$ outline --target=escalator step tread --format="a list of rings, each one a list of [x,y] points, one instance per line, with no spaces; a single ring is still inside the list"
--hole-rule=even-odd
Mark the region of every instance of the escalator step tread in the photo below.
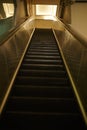
[[[59,78],[55,77],[57,78],[51,77],[40,77],[42,76],[39,77],[35,76],[37,77],[31,76],[33,77],[27,76],[17,76],[16,80],[16,84],[32,84],[43,85],[47,85],[45,84],[50,85],[68,85],[68,79],[66,78]]]
[[[37,129],[37,128],[42,130],[47,129],[53,130],[54,128],[55,130],[59,129],[61,130],[67,128],[68,130],[73,129],[86,130],[86,129],[82,123],[81,116],[80,118],[79,114],[75,113],[76,114],[70,113],[44,113],[28,112],[18,112],[20,111],[13,112],[13,111],[11,112],[7,111],[7,113],[6,113],[4,121],[6,123],[1,122],[2,124],[2,128],[6,129],[9,128],[9,130],[25,129],[29,128],[32,129]],[[10,120],[7,120],[8,119]]]
[[[40,86],[41,87],[37,86],[32,86],[22,85],[18,86],[20,85],[15,85],[14,87],[14,91],[12,92],[12,96],[28,96],[39,97],[37,96],[42,97],[47,97],[54,98],[52,97],[57,98],[72,98],[73,97],[73,93],[70,87],[54,87],[50,88],[52,87]]]
[[[48,70],[64,70],[64,68],[62,64],[57,64],[59,65],[55,64],[40,64],[42,63],[37,64],[25,63],[24,62],[21,66],[21,68],[26,69],[32,69],[45,70],[43,69]]]
[[[33,70],[29,69],[31,70],[27,69],[22,69],[20,70],[18,75],[21,76],[38,76],[45,77],[43,76],[49,77],[47,76],[52,77],[65,77],[66,76],[66,72],[62,70],[61,71],[53,70],[54,71],[50,70],[35,70],[31,69]]]
[[[33,58],[37,59],[35,58],[40,59],[38,58],[43,59],[57,59],[55,60],[60,59],[60,56],[50,56],[46,55],[48,56],[44,55],[46,56],[40,55],[26,55],[25,59],[26,58],[30,58],[35,59]]]
[[[49,56],[59,56],[59,53],[57,53],[53,52],[55,53],[50,52],[52,53],[42,52],[28,52],[27,55],[41,55],[46,56],[44,55]]]
[[[8,104],[8,108],[7,110],[15,111],[19,110],[20,111],[25,111],[40,112],[49,112],[47,113],[51,112],[56,113],[56,112],[61,113],[77,113],[79,112],[78,109],[77,105],[75,101],[75,99],[71,98],[45,98],[41,97],[43,98],[39,97],[16,97],[14,96],[10,98]]]

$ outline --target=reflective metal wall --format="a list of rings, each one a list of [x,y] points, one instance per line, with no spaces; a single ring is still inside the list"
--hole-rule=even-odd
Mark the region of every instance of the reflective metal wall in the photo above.
[[[29,45],[29,39],[33,30],[34,26],[33,27],[33,22],[32,22],[28,20],[29,21],[26,21],[23,25],[18,28],[18,30],[14,31],[8,40],[7,40],[0,45],[0,113],[2,110],[3,105],[2,105],[5,99],[6,93],[10,93],[7,91],[10,90],[9,85],[11,88],[11,82],[17,67],[20,60],[22,56],[27,45],[28,43]]]
[[[58,39],[60,47],[61,47],[62,51],[68,67],[70,72],[75,85],[77,91],[84,109],[85,110],[85,114],[86,114],[87,108],[87,47],[86,41],[84,45],[84,41],[80,41],[75,38],[74,35],[73,35],[64,27],[65,25],[60,22],[56,22],[55,20],[54,27],[55,31],[57,39]],[[58,29],[57,26],[61,26],[64,28],[60,30]],[[87,115],[84,116],[87,118]]]

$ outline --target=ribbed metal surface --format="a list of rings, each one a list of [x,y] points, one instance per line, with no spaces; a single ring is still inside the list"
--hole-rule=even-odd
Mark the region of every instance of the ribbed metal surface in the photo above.
[[[22,64],[19,71],[14,84],[13,89],[7,104],[5,112],[1,121],[1,130],[4,130],[4,128],[13,130],[29,128],[34,129],[59,129],[61,130],[66,128],[67,129],[74,129],[85,130],[84,125],[79,108],[77,103],[70,83],[63,63],[61,56],[51,29],[36,29],[34,34],[32,38],[30,46],[27,51]]]

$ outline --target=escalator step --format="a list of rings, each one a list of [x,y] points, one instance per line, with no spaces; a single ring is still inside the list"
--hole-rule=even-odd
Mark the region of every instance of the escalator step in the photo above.
[[[28,112],[18,112],[20,111],[16,112],[12,111],[13,112],[9,111],[11,112],[8,111],[5,116],[5,118],[3,122],[1,122],[2,125],[4,129],[9,128],[10,130],[25,129],[29,128],[32,129],[37,129],[37,128],[42,130],[47,129],[54,130],[55,128],[55,130],[59,129],[62,130],[66,128],[69,130],[71,129],[75,129],[75,128],[79,130],[86,130],[83,125],[82,122],[80,115],[75,113],[76,114],[70,113],[44,113]],[[5,122],[4,124],[2,123]]]
[[[31,63],[31,64],[33,63],[36,64],[34,63],[41,64],[39,63],[46,64],[44,63],[49,64],[61,64],[63,62],[60,60],[53,60],[47,59],[49,60],[45,59],[24,59],[24,63]]]
[[[61,64],[56,65],[58,64],[35,64],[27,63],[23,63],[21,67],[21,68],[26,69],[31,69],[44,70],[61,70],[59,71],[64,70],[64,66]]]
[[[26,55],[26,57],[24,58],[29,59],[48,59],[52,60],[50,59],[56,60],[60,59],[60,56],[50,56],[46,55],[48,56],[44,55],[46,56],[40,55]]]
[[[53,70],[54,71],[50,70],[37,70],[33,69],[35,70],[31,69],[33,70],[29,69],[31,70],[27,69],[22,69],[20,70],[18,75],[21,76],[39,76],[43,77],[41,76],[45,77],[49,77],[47,76],[52,77],[65,77],[66,76],[66,72],[62,70],[61,71]]]
[[[40,55],[53,56],[59,56],[59,53],[57,52],[58,53],[54,52],[28,52],[27,55]]]
[[[44,50],[44,49],[49,50],[57,50],[58,51],[57,47],[43,46],[45,47],[36,46],[38,47],[34,46],[36,47],[32,46],[34,47],[31,46],[28,51],[31,49]]]
[[[37,48],[38,48],[38,46],[42,48],[45,48],[43,47],[48,48],[50,47],[51,48],[56,48],[57,46],[58,45],[51,43],[53,44],[49,44],[45,43],[47,44],[43,43],[45,44],[41,43],[36,43],[38,44],[31,44],[31,46],[29,47],[34,48],[32,47]]]
[[[35,76],[32,77],[28,76],[30,77],[26,76],[27,77],[24,76],[20,77],[22,76],[17,76],[16,82],[14,83],[19,84],[31,84],[29,85],[33,84],[32,85],[38,84],[36,85],[68,85],[68,82],[67,78],[61,78],[47,77],[33,77]]]
[[[78,113],[78,108],[76,103],[74,99],[72,98],[49,98],[33,97],[18,97],[12,96],[14,97],[10,97],[8,104],[8,109],[6,110],[13,111],[24,111],[28,112],[26,111],[39,112],[46,112],[50,113],[49,112],[55,113],[59,112],[57,113]]]
[[[24,97],[28,96],[37,97],[47,97],[54,98],[52,97],[57,98],[72,98],[73,97],[73,93],[70,87],[69,86],[67,87],[63,86],[65,87],[51,86],[53,87],[45,86],[37,86],[23,85],[15,85],[14,87],[14,91],[12,92],[12,96],[20,96],[18,97],[23,96],[21,97],[25,96]]]
[[[29,52],[48,52],[52,53],[55,52],[53,53],[58,52],[58,49],[54,50],[50,49],[51,50],[47,49],[43,50],[45,49],[41,50],[36,48],[34,49],[29,49]]]

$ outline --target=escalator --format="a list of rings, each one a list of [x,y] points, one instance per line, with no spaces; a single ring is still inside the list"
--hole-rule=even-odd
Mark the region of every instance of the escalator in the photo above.
[[[0,121],[0,130],[4,130],[6,129],[10,130],[29,129],[53,129],[51,130],[60,129],[60,130],[67,129],[75,129],[84,130],[85,126],[80,110],[76,99],[71,85],[64,65],[59,49],[56,42],[55,38],[51,29],[36,29],[32,38],[29,46],[26,53],[16,78],[11,92],[9,97],[4,111],[2,115],[2,117]]]

